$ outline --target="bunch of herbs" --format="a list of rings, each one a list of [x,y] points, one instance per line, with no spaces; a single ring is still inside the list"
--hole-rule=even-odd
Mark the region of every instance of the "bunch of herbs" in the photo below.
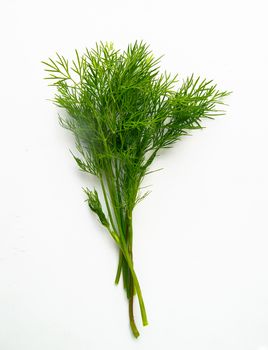
[[[54,59],[49,58],[44,64],[50,82],[56,89],[54,100],[55,104],[67,111],[67,115],[60,118],[60,124],[74,134],[78,155],[72,155],[81,171],[94,175],[99,179],[102,196],[94,189],[84,189],[89,207],[98,217],[100,222],[107,230],[118,247],[118,266],[114,283],[118,284],[121,275],[128,300],[130,325],[135,338],[140,336],[134,318],[133,307],[134,295],[138,298],[143,326],[148,324],[146,311],[140,286],[134,267],[133,258],[133,230],[132,225],[133,211],[138,202],[146,196],[147,192],[141,194],[141,184],[157,154],[161,149],[170,147],[183,136],[188,134],[190,130],[200,129],[202,120],[206,118],[212,118],[224,113],[218,106],[223,104],[223,99],[230,93],[219,91],[213,82],[191,76],[179,84],[177,77],[160,71],[160,58],[155,58],[145,42],[137,42],[129,45],[125,51],[116,50],[111,43],[99,43],[92,49],[82,54],[75,50],[75,59],[70,62],[58,53]]]

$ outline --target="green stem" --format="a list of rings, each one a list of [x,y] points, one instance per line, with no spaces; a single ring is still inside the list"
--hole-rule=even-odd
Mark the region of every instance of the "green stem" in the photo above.
[[[116,179],[116,191],[118,196],[118,200],[121,204],[119,208],[120,213],[120,217],[121,221],[120,221],[122,232],[123,234],[125,231],[125,223],[123,215],[123,208],[122,201],[121,190],[119,181],[120,173],[117,159],[114,160],[114,164]],[[120,250],[119,254],[118,265],[115,280],[115,284],[118,284],[120,279],[120,274],[121,276],[122,269],[124,262],[124,258],[122,253]],[[125,287],[125,280],[124,282],[124,289]]]
[[[100,174],[100,181],[102,190],[104,197],[105,202],[108,213],[109,219],[114,231],[116,231],[116,229],[112,215],[108,199],[105,187],[102,176]]]
[[[135,291],[133,283],[133,278],[130,274],[129,283],[129,289],[128,287],[129,293],[129,297],[128,295],[129,301],[129,313],[130,325],[134,335],[137,337],[139,336],[139,333],[137,333],[137,328],[135,322],[133,307],[134,301],[134,291]],[[132,214],[130,214],[127,210],[126,215],[126,237],[128,248],[129,254],[133,265],[133,260],[132,243],[133,239],[132,222]]]
[[[123,237],[117,234],[110,229],[108,228],[109,232],[119,247],[127,262],[133,279],[133,283],[135,290],[136,290],[140,308],[142,320],[144,326],[148,325],[148,322],[147,315],[142,294],[138,279],[134,269],[132,261],[128,252],[128,249],[125,241]]]
[[[134,269],[131,255],[129,253],[129,248],[124,235],[120,222],[122,222],[120,219],[120,212],[118,212],[118,204],[116,200],[113,195],[115,194],[114,189],[108,175],[106,178],[108,188],[110,193],[113,209],[118,226],[119,235],[115,232],[117,232],[110,207],[104,183],[101,176],[101,185],[109,217],[113,230],[109,228],[108,229],[111,235],[116,242],[120,249],[124,257],[132,277],[133,283],[133,296],[134,294],[134,290],[136,291],[139,303],[142,320],[144,327],[148,324],[147,316],[142,294],[138,279]],[[130,313],[131,319],[130,321],[132,330],[134,335],[137,336],[138,332],[135,325],[134,316],[132,319],[131,313],[133,309],[132,302],[133,304],[133,297],[130,306]],[[127,288],[130,288],[130,283],[128,283]],[[129,296],[130,295],[128,289],[127,289]],[[131,240],[132,243],[132,237]]]
[[[131,278],[131,287],[130,292],[131,290],[131,295],[129,299],[129,313],[130,325],[133,333],[136,338],[139,336],[139,333],[135,323],[134,316],[133,308],[134,290],[133,281]]]
[[[115,280],[115,284],[118,284],[119,282],[122,268],[123,260],[124,259],[123,255],[121,251],[119,251],[119,257],[117,270]]]
[[[125,237],[119,236],[121,244],[122,252],[128,264],[133,280],[133,282],[135,289],[136,290],[140,308],[142,320],[144,326],[148,325],[148,323],[146,311],[142,295],[141,289],[139,284],[138,279],[133,266],[132,260],[129,254],[125,239],[123,238]]]

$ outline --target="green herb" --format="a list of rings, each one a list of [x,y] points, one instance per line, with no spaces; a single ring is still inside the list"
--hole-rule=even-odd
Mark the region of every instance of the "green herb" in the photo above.
[[[179,85],[176,77],[159,71],[160,58],[155,59],[148,46],[142,42],[136,42],[127,47],[126,51],[115,50],[112,44],[97,44],[94,49],[88,50],[82,55],[76,51],[76,57],[71,63],[58,53],[55,58],[44,62],[50,82],[57,90],[54,100],[55,104],[68,112],[66,117],[60,117],[61,125],[74,133],[79,157],[73,155],[78,167],[83,171],[96,176],[99,180],[102,192],[103,206],[96,190],[84,189],[89,207],[98,217],[100,222],[108,231],[118,247],[119,259],[115,281],[118,285],[121,274],[129,303],[129,316],[131,329],[135,337],[140,336],[133,315],[133,300],[136,293],[139,303],[142,321],[144,326],[148,324],[142,293],[134,268],[132,246],[133,241],[132,218],[133,209],[148,193],[142,194],[140,190],[142,181],[160,149],[171,147],[179,139],[193,129],[200,129],[202,119],[214,117],[225,113],[215,107],[223,103],[223,99],[229,92],[220,92],[212,82],[191,76]]]

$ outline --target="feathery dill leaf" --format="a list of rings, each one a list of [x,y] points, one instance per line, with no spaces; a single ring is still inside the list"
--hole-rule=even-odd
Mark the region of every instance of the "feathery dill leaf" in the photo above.
[[[132,213],[135,205],[147,195],[139,193],[142,181],[160,149],[170,147],[184,135],[188,134],[191,129],[201,129],[202,119],[215,117],[225,113],[216,106],[223,104],[223,100],[229,93],[219,91],[213,82],[191,76],[179,85],[176,76],[160,72],[160,58],[155,58],[146,43],[137,42],[130,44],[124,52],[116,50],[111,43],[100,43],[90,50],[86,49],[84,55],[75,50],[75,58],[70,62],[60,54],[44,63],[50,84],[56,88],[54,103],[68,112],[66,117],[60,117],[61,125],[71,131],[74,135],[79,156],[73,156],[79,168],[83,171],[97,176],[100,182],[104,198],[105,214],[97,192],[84,189],[89,207],[98,217],[100,221],[107,229],[119,248],[119,262],[115,282],[118,283],[122,273],[124,286],[129,302],[129,310],[130,326],[135,337],[140,336],[134,320],[133,307],[134,294],[138,297],[143,325],[147,325],[147,316],[139,283],[133,266],[132,247],[133,238],[132,223]]]

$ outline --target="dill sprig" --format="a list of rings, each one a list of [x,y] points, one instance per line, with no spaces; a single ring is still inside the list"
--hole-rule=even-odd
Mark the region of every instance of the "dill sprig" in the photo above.
[[[160,72],[160,58],[155,58],[148,45],[142,42],[137,42],[129,45],[125,51],[116,50],[111,43],[101,43],[81,55],[75,50],[75,59],[70,62],[58,53],[56,58],[43,62],[51,84],[57,91],[54,98],[55,104],[68,112],[66,117],[60,117],[60,124],[74,134],[79,157],[73,156],[79,168],[83,171],[96,176],[99,180],[103,197],[103,205],[96,190],[84,189],[89,207],[98,217],[100,222],[109,232],[119,249],[119,260],[115,281],[118,285],[121,274],[129,303],[129,316],[131,329],[135,337],[140,336],[133,315],[133,300],[136,293],[139,303],[143,325],[148,325],[147,317],[141,290],[134,268],[132,247],[133,241],[132,216],[133,210],[137,203],[147,195],[141,193],[141,183],[160,149],[171,147],[179,139],[193,129],[200,129],[202,120],[224,114],[217,106],[223,104],[223,99],[229,92],[220,92],[212,81],[202,80],[192,75],[179,85],[176,76]]]

